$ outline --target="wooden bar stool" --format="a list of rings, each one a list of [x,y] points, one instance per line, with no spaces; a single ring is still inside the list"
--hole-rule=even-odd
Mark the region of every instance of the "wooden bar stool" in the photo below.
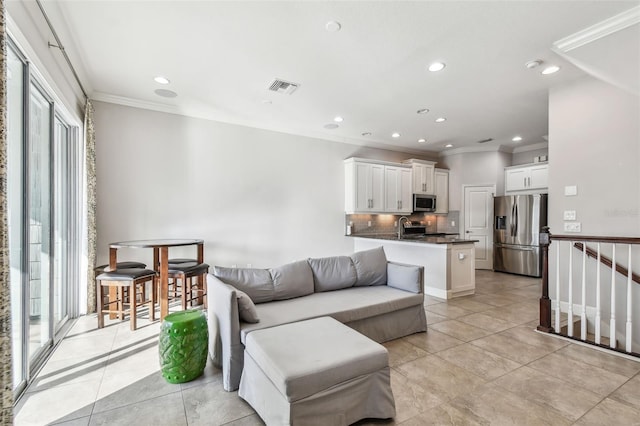
[[[123,261],[116,264],[116,269],[129,269],[133,268],[140,269],[146,269],[146,264],[140,262],[132,261]],[[128,294],[127,289],[122,287],[118,287],[109,295],[113,300],[117,299],[124,300],[128,298]],[[109,266],[109,264],[104,264],[98,266],[94,268],[94,280],[99,275],[105,272],[105,271]],[[110,319],[116,319],[116,314],[110,314]],[[120,315],[120,319],[123,320],[125,315]]]
[[[97,293],[97,302],[98,328],[104,328],[104,314],[118,314],[122,320],[125,314],[129,314],[130,318],[130,326],[131,330],[136,330],[137,307],[148,303],[149,317],[151,321],[155,321],[155,294],[154,289],[157,284],[157,275],[155,271],[141,268],[130,268],[128,269],[117,269],[114,271],[104,272],[96,277]],[[127,288],[129,297],[125,299],[123,291],[118,291],[118,297],[115,301],[110,299],[105,303],[106,294],[104,288],[106,287],[111,288],[115,287],[121,290]],[[147,293],[146,284],[151,281],[151,287]],[[129,309],[124,309],[126,304]],[[137,300],[140,295],[140,301]],[[115,303],[116,307],[112,308]]]
[[[170,291],[175,298],[180,294],[182,309],[187,309],[187,303],[190,303],[193,307],[196,300],[198,305],[204,303],[204,307],[207,308],[206,301],[206,275],[209,269],[209,265],[205,263],[197,263],[191,261],[187,262],[169,264],[169,279],[172,280],[170,284]]]

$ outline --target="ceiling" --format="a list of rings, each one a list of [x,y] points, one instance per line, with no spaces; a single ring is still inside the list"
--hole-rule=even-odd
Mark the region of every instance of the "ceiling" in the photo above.
[[[639,5],[638,1],[447,1],[402,2],[398,1],[276,1],[81,1],[49,0],[42,2],[88,94],[93,99],[342,142],[413,152],[482,148],[507,150],[544,143],[548,130],[548,89],[586,75],[583,65],[552,49],[555,42]],[[267,90],[274,78],[300,84],[292,95]],[[548,64],[560,65],[560,72],[543,76],[540,71]],[[434,61],[443,61],[447,66],[438,73],[426,69]],[[539,68],[529,69],[524,64],[537,58],[545,62]],[[156,95],[157,88],[177,93],[173,99]],[[329,21],[339,22],[341,29],[332,33],[325,28]],[[152,79],[159,75],[167,77],[171,83],[162,86]],[[639,41],[634,31],[631,46],[637,48]],[[343,122],[334,123],[334,116],[343,116]],[[415,113],[424,107],[430,110],[425,114]],[[435,123],[437,117],[446,117],[444,123]],[[338,128],[326,129],[326,124],[338,124]],[[523,137],[521,142],[512,142],[515,135]],[[480,145],[476,142],[490,138],[494,140]]]

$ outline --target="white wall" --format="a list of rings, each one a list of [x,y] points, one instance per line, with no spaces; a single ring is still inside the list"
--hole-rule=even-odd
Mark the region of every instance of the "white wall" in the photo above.
[[[201,238],[205,240],[205,259],[210,265],[268,267],[304,258],[346,254],[353,252],[353,241],[344,235],[344,182],[343,159],[353,156],[401,162],[416,155],[361,147],[246,127],[233,125],[99,102],[95,102],[98,192],[97,211],[99,261],[106,262],[108,258],[108,243],[122,240],[160,238]],[[119,250],[119,257],[150,262],[152,253],[139,249]],[[170,252],[170,256],[195,254],[176,250]]]
[[[563,233],[562,211],[569,209],[576,211],[584,235],[640,236],[640,101],[638,97],[608,84],[586,76],[572,84],[550,90],[549,121],[549,221],[552,233]],[[578,185],[578,196],[564,197],[564,187],[568,185]]]
[[[640,98],[613,86],[590,77],[585,77],[570,84],[550,90],[549,106],[549,224],[552,234],[567,234],[563,230],[563,210],[575,210],[582,227],[581,235],[640,237]],[[572,250],[574,257],[574,303],[581,303],[581,256],[579,250],[571,249],[569,243],[563,243],[561,250],[562,257],[561,264],[562,300],[567,300],[568,254]],[[626,318],[626,279],[617,273],[617,332],[623,334]],[[634,350],[640,350],[640,309],[640,286],[632,284],[633,321],[636,325],[633,331]],[[603,320],[608,321],[610,310],[610,269],[602,267],[602,292]],[[587,306],[595,306],[595,260],[587,260],[588,287],[586,301]],[[558,247],[557,241],[550,246],[550,297],[555,298],[556,251]],[[628,246],[619,244],[617,262],[627,266]],[[636,248],[632,258],[635,272],[640,270],[640,249]],[[577,196],[564,196],[564,187],[568,185],[576,185],[578,190]],[[602,251],[610,257],[611,245],[603,244]]]
[[[512,158],[511,165],[516,165],[529,164],[534,162],[534,158],[538,156],[548,156],[548,147],[544,148],[527,151],[513,152]]]

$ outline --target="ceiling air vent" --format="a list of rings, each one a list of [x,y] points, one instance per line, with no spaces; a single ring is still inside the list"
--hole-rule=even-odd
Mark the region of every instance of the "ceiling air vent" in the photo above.
[[[493,141],[493,138],[488,138],[486,139],[485,139],[477,141],[477,143],[481,143],[480,144],[489,142]]]
[[[275,92],[283,94],[292,94],[300,85],[296,83],[289,82],[282,80],[276,78],[270,85],[268,89]]]

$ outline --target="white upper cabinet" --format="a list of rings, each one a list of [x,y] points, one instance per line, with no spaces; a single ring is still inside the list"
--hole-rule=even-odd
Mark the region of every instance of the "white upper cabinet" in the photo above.
[[[435,214],[444,214],[448,213],[449,189],[449,171],[444,169],[440,169],[436,168],[434,172],[434,183],[436,199],[436,207]]]
[[[412,213],[412,194],[411,190],[412,174],[412,168],[399,164],[353,158],[345,160],[345,210],[346,214],[363,213]]]
[[[405,164],[411,165],[413,169],[413,193],[418,194],[424,194],[433,195],[435,194],[434,173],[436,162],[424,160],[410,159],[403,162]]]
[[[548,163],[536,163],[526,165],[509,167],[505,168],[505,194],[520,193],[529,193],[533,192],[544,193],[548,192]]]

